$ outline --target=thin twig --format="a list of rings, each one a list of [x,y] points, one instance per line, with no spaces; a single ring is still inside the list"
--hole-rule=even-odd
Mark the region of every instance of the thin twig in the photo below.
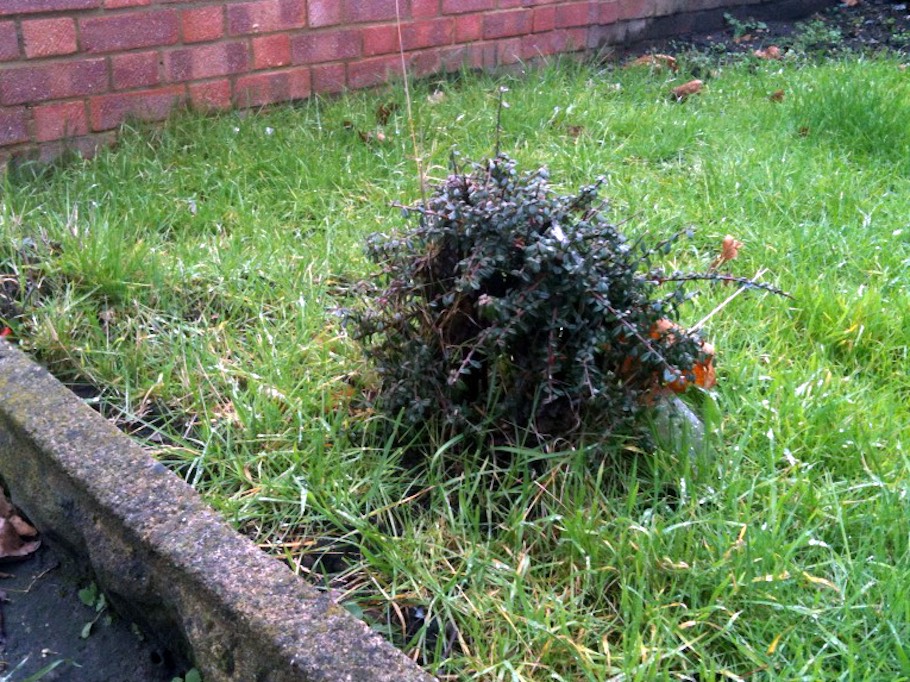
[[[713,316],[721,311],[748,287],[742,286],[733,293],[711,311],[702,319],[689,329],[690,332],[695,332],[702,328]],[[752,279],[753,281],[757,281],[767,272],[767,268],[761,267]]]
[[[412,104],[409,87],[409,81],[406,61],[404,52],[401,21],[400,0],[395,0],[397,28],[401,66],[403,76],[407,115],[415,162],[417,168],[422,201],[425,206],[427,201],[426,179],[425,178],[421,159],[421,155],[417,140],[412,109]]]

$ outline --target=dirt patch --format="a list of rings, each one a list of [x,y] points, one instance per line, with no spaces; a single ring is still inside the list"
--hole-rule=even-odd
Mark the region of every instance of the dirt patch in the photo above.
[[[741,12],[737,17],[727,14],[723,29],[709,32],[694,32],[672,38],[650,41],[637,47],[637,51],[699,53],[720,58],[751,54],[774,45],[784,51],[818,57],[830,57],[850,52],[864,54],[890,52],[910,56],[910,4],[887,0],[850,0],[850,4],[841,2],[809,17],[795,21],[754,18]]]

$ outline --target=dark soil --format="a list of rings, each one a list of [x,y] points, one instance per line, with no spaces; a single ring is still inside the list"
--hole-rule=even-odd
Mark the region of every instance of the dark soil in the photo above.
[[[907,0],[858,0],[854,6],[839,2],[816,14],[796,21],[787,21],[771,19],[757,20],[740,11],[738,19],[728,16],[723,29],[711,32],[693,33],[676,38],[653,41],[639,46],[637,52],[699,53],[704,57],[712,56],[722,59],[751,54],[755,51],[774,45],[783,51],[811,57],[830,57],[848,53],[869,55],[888,52],[910,57],[910,5]]]
[[[34,675],[40,680],[50,682],[168,682],[183,670],[175,670],[169,656],[144,639],[136,628],[106,608],[99,610],[82,602],[77,593],[91,584],[90,579],[82,576],[62,555],[45,545],[25,561],[0,564],[0,615],[0,681],[20,682]],[[87,634],[83,630],[91,621],[96,621]],[[55,666],[51,671],[41,674],[49,666]]]

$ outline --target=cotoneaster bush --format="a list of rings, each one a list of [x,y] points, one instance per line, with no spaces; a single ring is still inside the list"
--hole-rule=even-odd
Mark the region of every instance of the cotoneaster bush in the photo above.
[[[382,289],[352,316],[352,328],[380,377],[373,406],[409,425],[441,428],[444,436],[493,434],[495,442],[544,442],[562,438],[571,443],[593,428],[600,435],[629,431],[641,411],[664,386],[676,388],[713,379],[709,346],[672,323],[686,297],[681,282],[703,276],[668,273],[653,265],[659,255],[667,254],[679,234],[653,246],[630,241],[604,216],[604,203],[597,197],[602,179],[568,196],[552,191],[546,169],[520,174],[513,159],[501,154],[466,171],[456,168],[427,201],[404,211],[417,218],[415,227],[399,236],[371,235],[368,248],[371,259],[381,266]]]

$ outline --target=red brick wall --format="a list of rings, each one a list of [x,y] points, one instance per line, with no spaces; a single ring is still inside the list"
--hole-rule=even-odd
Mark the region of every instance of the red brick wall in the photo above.
[[[12,154],[37,150],[50,158],[67,144],[87,152],[110,137],[124,119],[161,120],[176,106],[186,104],[203,109],[255,106],[379,84],[400,73],[396,0],[0,0],[0,163]],[[410,73],[416,76],[468,67],[490,68],[540,56],[595,47],[604,42],[616,42],[639,30],[646,18],[767,0],[400,0],[402,40]]]

